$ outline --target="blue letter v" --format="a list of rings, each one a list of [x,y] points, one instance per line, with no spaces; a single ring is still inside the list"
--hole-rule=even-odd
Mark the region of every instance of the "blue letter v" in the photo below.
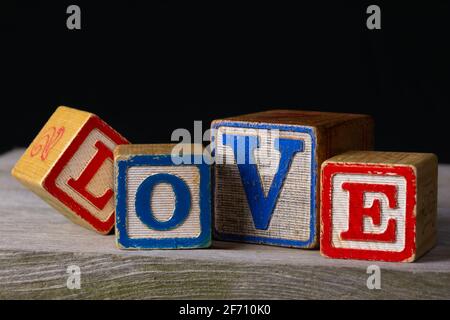
[[[246,136],[231,134],[225,134],[223,137],[223,144],[232,148],[234,152],[235,157],[245,191],[255,227],[262,230],[267,230],[281,190],[295,154],[299,152],[303,152],[304,146],[303,141],[285,138],[280,138],[275,140],[275,146],[281,154],[277,172],[274,177],[267,196],[265,196],[260,177],[254,156],[254,152],[255,148],[259,148],[259,141],[257,136]],[[246,158],[242,159],[243,155]]]

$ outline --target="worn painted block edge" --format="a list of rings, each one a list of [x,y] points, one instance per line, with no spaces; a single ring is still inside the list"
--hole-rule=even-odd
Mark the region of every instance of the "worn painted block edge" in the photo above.
[[[126,187],[127,174],[128,168],[136,166],[174,166],[171,155],[136,155],[131,156],[126,159],[116,159],[115,167],[116,171],[115,177],[116,181],[116,243],[119,248],[124,249],[179,249],[206,248],[211,245],[211,169],[209,165],[203,162],[202,164],[196,164],[200,172],[200,218],[201,232],[199,236],[195,238],[149,239],[151,238],[131,239],[128,235],[126,225],[127,206]],[[192,163],[194,163],[195,155],[192,155]]]
[[[228,241],[245,242],[260,244],[300,248],[315,248],[318,243],[317,231],[318,213],[318,208],[316,207],[317,197],[317,186],[318,168],[316,156],[316,136],[315,129],[312,127],[297,125],[291,125],[275,124],[222,120],[214,120],[211,127],[213,129],[212,144],[215,145],[216,141],[216,132],[218,128],[223,127],[248,128],[257,129],[266,129],[268,130],[275,129],[283,131],[290,131],[309,134],[311,138],[312,145],[311,160],[311,191],[310,233],[310,237],[307,241],[291,240],[279,238],[275,238],[256,236],[250,236],[226,233],[221,232],[217,230],[214,223],[213,232],[214,238],[218,240]]]
[[[321,221],[320,251],[323,256],[328,258],[366,260],[371,261],[402,262],[413,262],[419,258],[416,254],[417,249],[416,244],[417,185],[416,184],[417,174],[414,166],[410,165],[393,165],[352,163],[324,162],[322,166],[321,185],[322,200],[320,217]],[[407,191],[408,197],[406,207],[406,241],[404,250],[400,252],[393,252],[377,250],[362,250],[339,248],[332,247],[331,242],[331,181],[334,175],[341,172],[350,173],[368,173],[376,175],[385,174],[397,174],[404,177],[407,183]],[[345,169],[345,171],[338,171]]]
[[[96,231],[103,234],[107,234],[114,228],[114,211],[106,221],[102,221],[93,216],[89,211],[79,204],[71,197],[59,188],[56,184],[56,180],[58,176],[86,138],[92,130],[97,129],[99,130],[118,145],[123,144],[128,144],[129,142],[117,132],[97,116],[93,114],[84,125],[70,144],[66,149],[44,180],[43,184],[43,188],[49,192],[49,193],[73,212],[87,222]]]

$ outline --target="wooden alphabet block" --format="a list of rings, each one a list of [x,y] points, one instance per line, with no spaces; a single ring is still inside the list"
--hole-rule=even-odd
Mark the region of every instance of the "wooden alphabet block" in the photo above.
[[[12,175],[47,202],[75,223],[103,234],[109,233],[114,225],[113,168],[113,150],[117,145],[129,142],[94,114],[66,107],[59,107],[54,113],[12,170]]]
[[[412,262],[432,248],[436,242],[437,190],[437,178],[438,164],[437,157],[433,154],[355,151],[342,154],[327,160],[322,167],[321,251],[326,257],[337,258],[387,261],[398,262]]]
[[[172,249],[209,247],[211,240],[211,203],[210,166],[203,161],[202,152],[198,153],[194,150],[184,148],[183,159],[189,161],[179,164],[175,164],[172,152],[175,145],[171,144],[163,145],[133,145],[119,146],[115,151],[116,197],[116,237],[118,248],[127,249]],[[200,151],[204,150],[200,145]]]
[[[215,236],[219,239],[230,241],[239,241],[302,248],[316,248],[318,244],[319,180],[320,166],[322,162],[332,156],[348,150],[357,149],[367,150],[373,147],[373,121],[369,116],[363,115],[283,110],[275,110],[214,121],[212,125],[215,160]]]

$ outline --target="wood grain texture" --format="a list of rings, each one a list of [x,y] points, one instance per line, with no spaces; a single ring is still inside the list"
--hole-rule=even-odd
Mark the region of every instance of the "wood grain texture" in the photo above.
[[[369,150],[373,148],[373,119],[366,115],[289,110],[275,110],[217,120],[213,121],[212,127],[216,136],[215,142],[216,158],[224,159],[223,163],[218,163],[215,168],[215,233],[221,239],[285,246],[290,247],[317,248],[319,240],[319,224],[318,217],[320,198],[319,186],[321,163],[330,157],[348,150]],[[278,169],[282,167],[279,152],[273,152],[276,138],[272,135],[277,135],[281,138],[302,141],[303,150],[294,154],[273,211],[269,227],[264,229],[256,227],[250,203],[255,198],[262,199],[254,193],[244,185],[255,184],[260,180],[266,199],[270,200],[269,194]],[[249,172],[249,166],[239,167],[233,153],[233,149],[223,143],[224,135],[257,136],[260,144],[257,152],[256,161],[259,176],[254,177],[253,182],[242,182],[242,171]]]
[[[448,199],[450,192],[450,165],[441,165],[439,173],[439,209],[438,222],[439,232],[438,245],[415,264],[377,262],[381,269],[381,290],[368,290],[366,286],[367,277],[366,268],[375,262],[325,259],[315,250],[303,250],[238,243],[214,242],[212,249],[167,251],[160,250],[135,252],[118,250],[115,245],[114,236],[101,236],[71,223],[59,215],[50,207],[11,178],[8,173],[24,150],[18,150],[0,157],[0,251],[0,299],[165,299],[169,298],[188,299],[350,299],[450,299],[450,203]],[[66,270],[69,265],[78,265],[81,269],[81,290],[70,290],[66,288],[67,275]]]
[[[58,107],[54,113],[29,147],[24,153],[12,170],[12,175],[27,187],[72,221],[89,229],[105,234],[111,231],[114,221],[113,180],[113,159],[112,152],[117,144],[128,142],[94,114],[67,107]]]
[[[215,228],[220,238],[228,239],[227,235],[238,235],[245,241],[245,237],[260,237],[260,242],[276,241],[280,239],[295,242],[302,242],[314,246],[314,241],[310,244],[311,230],[311,213],[314,209],[311,204],[312,184],[311,186],[312,174],[311,170],[312,140],[308,133],[294,132],[283,132],[283,136],[303,142],[303,151],[294,155],[280,192],[270,220],[270,227],[264,230],[256,228],[248,199],[254,198],[244,188],[244,184],[241,178],[241,173],[234,158],[233,150],[219,141],[216,150],[217,157],[223,157],[233,160],[216,166],[215,205]],[[272,185],[281,160],[277,156],[273,151],[272,139],[269,130],[259,130],[260,147],[257,154],[262,155],[255,160],[260,174],[254,178],[256,184],[260,180],[266,198]],[[242,135],[246,134],[246,129],[238,128],[222,127],[218,129],[217,135],[237,134]],[[268,158],[269,153],[273,153],[273,158]]]
[[[43,200],[47,202],[73,222],[90,229],[89,224],[62,204],[57,198],[49,193],[43,186],[45,179],[64,153],[68,146],[72,143],[79,131],[91,117],[90,113],[63,107],[59,107],[51,117],[12,169],[12,175],[33,192],[40,196]]]
[[[173,149],[175,148],[176,144],[130,144],[126,145],[122,145],[116,147],[114,151],[114,156],[115,160],[122,160],[127,159],[131,156],[138,155],[170,155]]]
[[[233,116],[222,120],[235,121],[278,124],[281,123],[288,125],[299,125],[326,129],[335,127],[343,124],[347,122],[352,122],[356,120],[363,119],[368,122],[372,122],[372,121],[369,115],[341,113],[311,111],[290,110],[269,110],[271,111],[266,111],[243,115]]]
[[[321,253],[332,258],[355,258],[373,260],[413,262],[432,248],[436,244],[437,228],[437,208],[438,164],[436,155],[424,153],[376,152],[372,151],[351,151],[326,160],[322,167]]]
[[[172,155],[175,145],[168,144],[156,145],[138,145],[118,146],[115,151],[116,207],[117,212],[116,235],[117,245],[123,249],[164,249],[203,248],[209,246],[211,237],[210,180],[210,165],[191,163],[177,165],[172,162]],[[185,145],[192,149],[187,153],[195,152],[195,145]],[[199,150],[202,156],[203,150],[202,146]]]

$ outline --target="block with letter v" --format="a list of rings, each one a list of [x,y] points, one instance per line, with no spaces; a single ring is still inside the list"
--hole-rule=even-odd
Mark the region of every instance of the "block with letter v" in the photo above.
[[[320,164],[330,156],[342,151],[354,148],[361,149],[370,149],[372,145],[372,120],[369,116],[286,110],[275,110],[214,121],[212,125],[216,166],[215,171],[215,189],[214,200],[215,206],[214,229],[217,239],[304,248],[313,248],[318,246],[318,205],[319,201],[318,184]]]

